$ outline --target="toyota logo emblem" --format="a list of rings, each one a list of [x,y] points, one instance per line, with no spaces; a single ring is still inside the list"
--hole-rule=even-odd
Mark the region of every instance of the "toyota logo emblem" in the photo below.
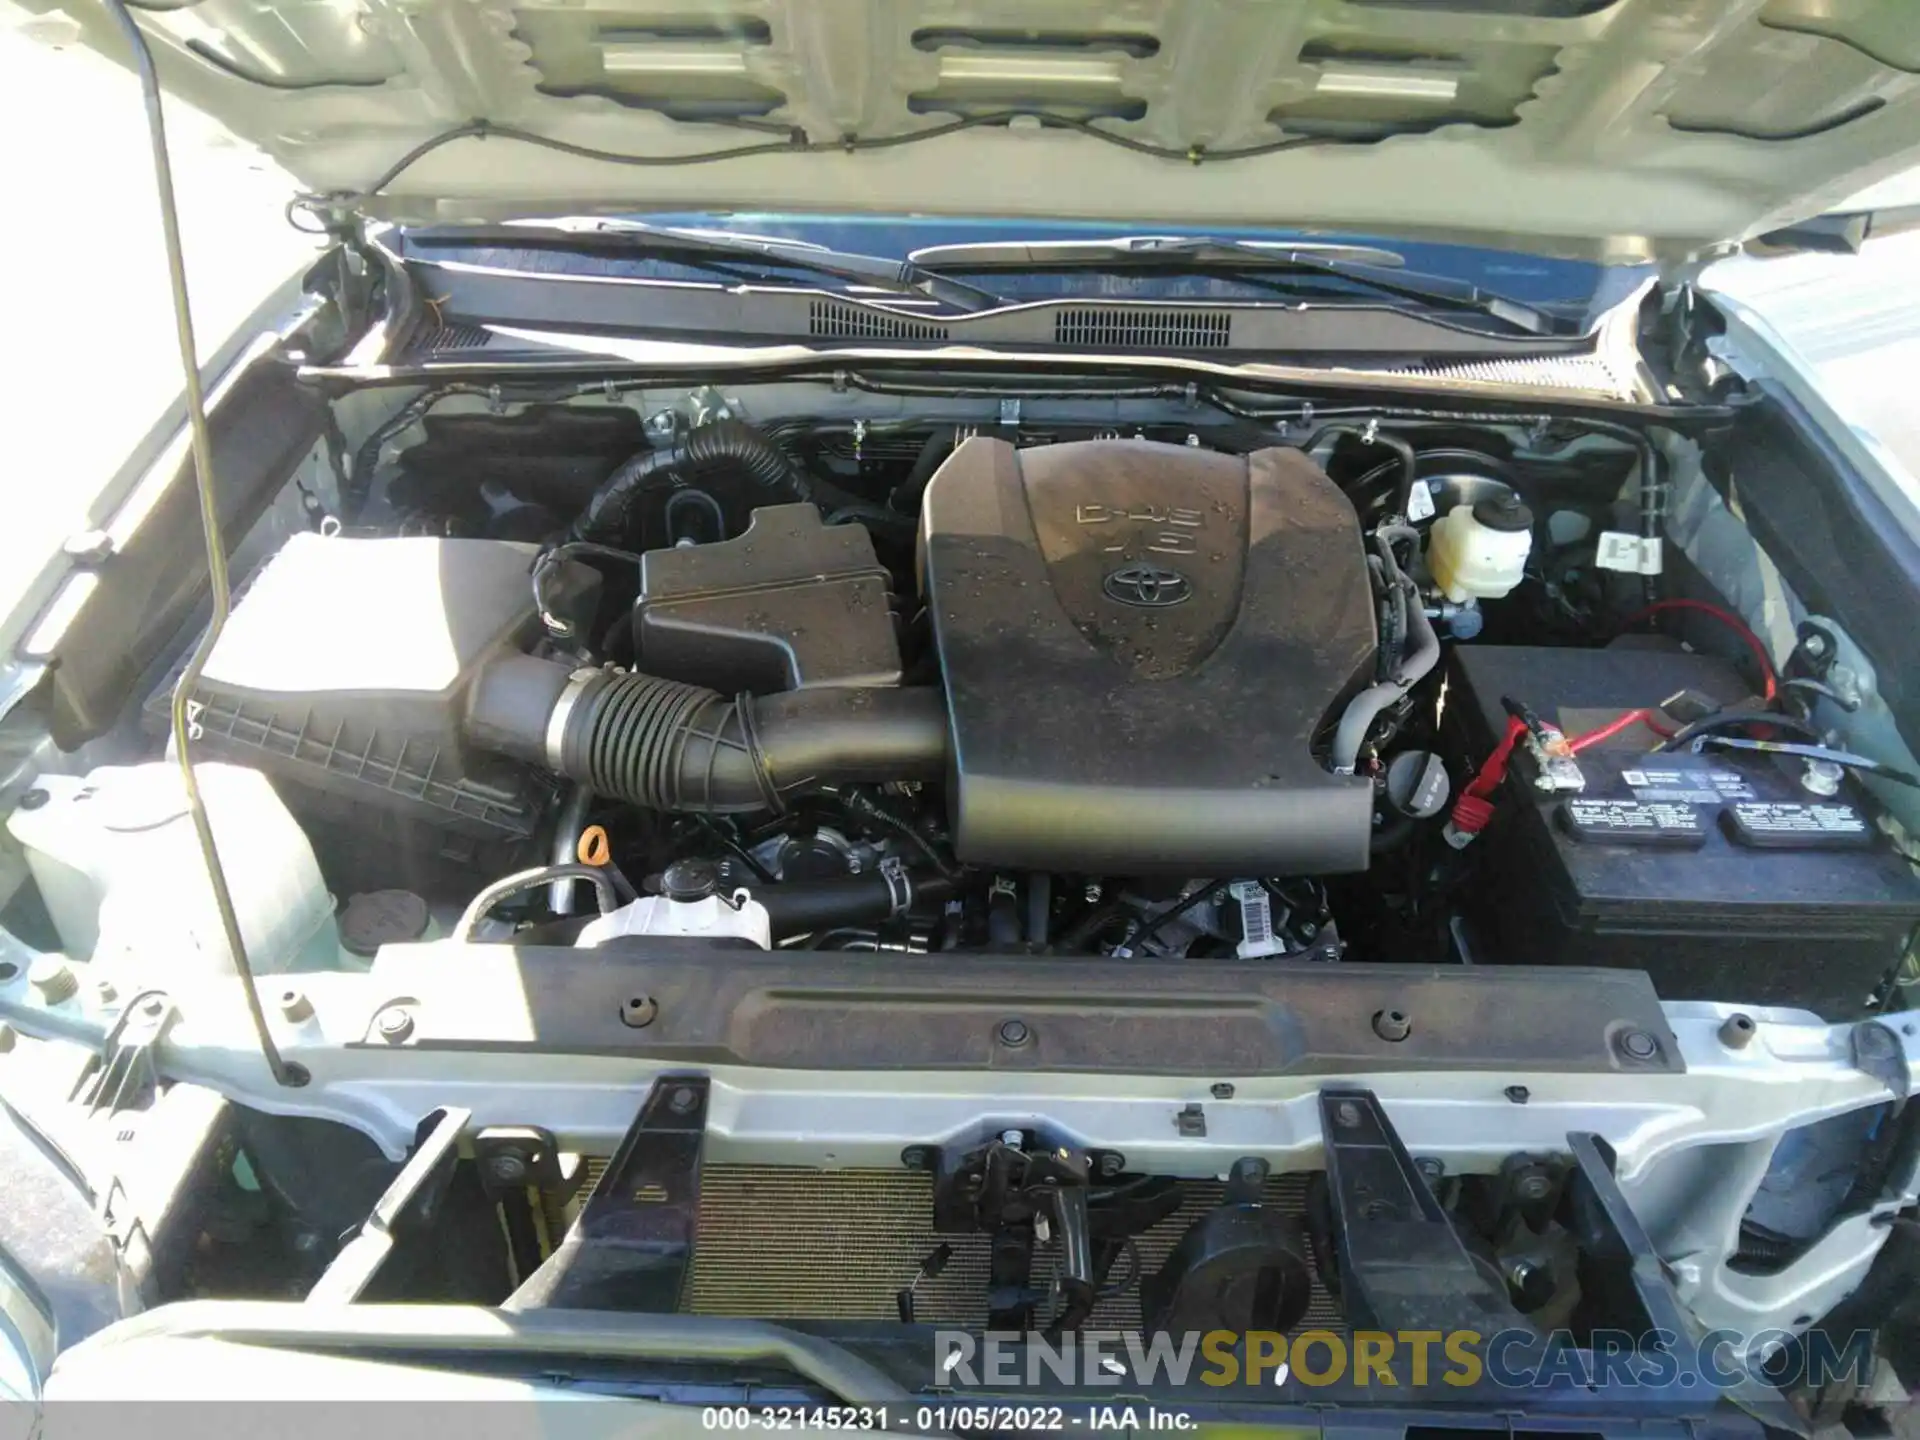
[[[1142,563],[1124,565],[1110,573],[1104,579],[1103,588],[1108,597],[1123,604],[1146,608],[1160,608],[1179,604],[1192,596],[1192,584],[1182,573],[1166,567]]]

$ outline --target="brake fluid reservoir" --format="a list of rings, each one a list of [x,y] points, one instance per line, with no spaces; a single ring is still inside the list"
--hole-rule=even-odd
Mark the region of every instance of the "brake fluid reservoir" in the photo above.
[[[1427,563],[1434,581],[1448,600],[1459,604],[1471,598],[1494,599],[1504,598],[1521,582],[1531,547],[1532,513],[1518,496],[1510,492],[1484,498],[1472,505],[1457,505],[1433,524],[1428,538]]]
[[[661,878],[661,895],[643,897],[610,913],[598,916],[581,930],[575,945],[586,948],[629,935],[688,936],[746,939],[763,949],[771,948],[771,928],[768,910],[744,891],[721,895],[718,871],[710,862],[691,858],[671,864]]]
[[[177,768],[171,761],[96,769],[84,778],[52,774],[39,777],[6,823],[24,849],[30,870],[66,954],[105,965],[135,962],[150,975],[154,965],[185,966],[210,974],[232,974],[224,932]],[[331,900],[309,842],[264,775],[253,769],[209,762],[195,769],[251,966],[257,973],[340,967],[342,960]]]

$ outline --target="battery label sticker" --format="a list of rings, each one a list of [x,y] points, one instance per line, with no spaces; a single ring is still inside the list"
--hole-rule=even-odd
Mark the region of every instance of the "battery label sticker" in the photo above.
[[[1734,771],[1708,766],[1691,766],[1662,763],[1659,767],[1645,766],[1621,771],[1622,781],[1637,800],[1709,805],[1756,798],[1756,793],[1744,776]]]
[[[1563,812],[1567,827],[1578,839],[1606,843],[1698,847],[1705,842],[1706,832],[1701,810],[1687,803],[1578,797],[1567,801]]]
[[[1726,813],[1728,827],[1734,839],[1749,846],[1789,848],[1851,848],[1872,843],[1872,830],[1863,816],[1851,805],[1829,803],[1779,802],[1745,802],[1732,805]]]

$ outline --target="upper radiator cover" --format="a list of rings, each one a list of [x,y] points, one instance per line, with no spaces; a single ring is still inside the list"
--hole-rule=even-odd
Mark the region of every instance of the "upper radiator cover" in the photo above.
[[[1002,440],[974,438],[961,445],[929,484],[923,515],[924,582],[947,686],[953,741],[950,797],[956,852],[968,862],[1077,872],[1211,876],[1329,873],[1365,869],[1370,835],[1370,785],[1330,774],[1311,752],[1317,732],[1370,668],[1376,644],[1373,606],[1357,518],[1349,501],[1301,452],[1276,447],[1245,458],[1141,441],[1095,441],[1018,450]]]

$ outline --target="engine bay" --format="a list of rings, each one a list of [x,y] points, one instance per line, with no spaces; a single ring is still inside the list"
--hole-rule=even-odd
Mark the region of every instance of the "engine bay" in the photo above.
[[[1656,554],[1662,473],[1653,446],[1620,426],[1307,416],[1296,424],[1080,426],[1019,419],[1017,402],[994,424],[776,418],[575,404],[508,406],[427,393],[398,410],[363,441],[333,507],[302,491],[308,525],[282,538],[250,579],[194,692],[197,754],[272,778],[304,915],[336,907],[335,935],[275,937],[261,971],[363,963],[385,945],[446,935],[547,944],[664,934],[796,949],[1459,964],[1595,964],[1647,970],[1663,997],[1793,1005],[1848,1019],[1884,1004],[1920,895],[1862,782],[1872,765],[1831,742],[1812,710],[1829,686],[1814,624],[1780,670],[1740,619],[1706,598],[1664,598],[1635,556]],[[120,793],[152,788],[136,765],[66,782],[12,821],[66,947],[96,945],[104,878],[78,883]],[[145,706],[149,731],[165,730],[168,683]],[[247,801],[229,823],[258,828],[262,805]],[[257,927],[287,899],[267,886]]]
[[[1873,700],[1844,632],[1804,612],[1786,637],[1749,628],[1674,517],[1707,508],[1696,441],[1601,419],[1307,407],[1238,416],[1180,400],[1001,399],[781,385],[639,403],[612,386],[549,400],[462,388],[339,396],[340,442],[318,448],[240,546],[235,602],[187,702],[190,751],[262,1015],[249,1027],[168,741],[184,645],[145,679],[127,721],[36,773],[6,819],[25,877],[0,915],[12,978],[53,1026],[0,1061],[60,1051],[74,1023],[103,1025],[102,1055],[64,1095],[82,1133],[152,1134],[182,1204],[148,1274],[149,1299],[265,1294],[465,1301],[505,1307],[1126,1334],[1413,1323],[1364,1239],[1384,1184],[1425,1217],[1423,1275],[1462,1325],[1644,1324],[1674,1297],[1705,1325],[1825,1315],[1863,1276],[1907,1190],[1911,1135],[1870,1046],[1904,1007],[1920,890],[1888,792],[1909,782],[1835,723]],[[1660,1287],[1589,1288],[1591,1265],[1622,1251],[1712,1256]],[[362,1239],[394,1220],[392,1259],[365,1260]],[[663,1237],[638,1259],[617,1238],[644,1221]],[[166,1084],[137,1057],[166,1044]]]

